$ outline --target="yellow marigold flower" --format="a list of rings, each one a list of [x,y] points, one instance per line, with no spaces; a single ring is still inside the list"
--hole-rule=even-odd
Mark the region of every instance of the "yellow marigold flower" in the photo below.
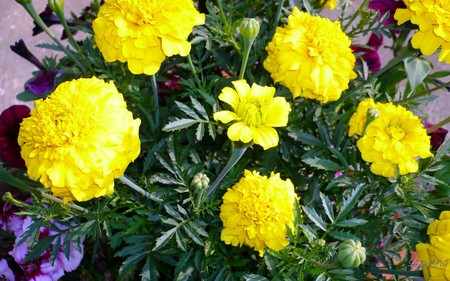
[[[228,244],[235,246],[247,245],[258,251],[261,258],[264,254],[264,250],[266,247],[277,251],[285,247],[289,244],[287,237],[286,225],[294,232],[294,203],[298,198],[294,190],[294,186],[290,180],[282,180],[279,175],[272,172],[269,178],[265,176],[261,176],[258,172],[245,170],[244,175],[232,188],[229,188],[223,197],[220,216],[224,226],[221,235],[221,240]]]
[[[230,105],[233,111],[224,110],[214,113],[214,120],[225,123],[234,122],[229,128],[227,133],[230,140],[248,143],[252,141],[266,149],[274,147],[278,144],[279,138],[278,134],[273,127],[282,127],[287,125],[289,113],[291,109],[289,104],[284,97],[274,97],[275,91],[274,87],[261,86],[254,84],[250,87],[245,80],[239,80],[231,82],[235,89],[229,87],[225,87],[219,97],[220,100]]]
[[[364,130],[367,118],[366,117],[369,109],[372,108],[376,108],[375,102],[372,98],[368,98],[361,102],[360,102],[355,113],[352,115],[349,121],[349,129],[348,136],[358,135],[362,135]]]
[[[404,0],[406,8],[397,9],[393,17],[398,21],[399,25],[407,21],[410,21],[414,24],[418,25],[419,29],[412,37],[411,42],[413,47],[420,50],[424,55],[432,55],[440,47],[442,47],[439,57],[439,61],[442,62],[450,63],[450,26],[449,22],[450,14],[450,5],[448,1],[438,0]]]
[[[416,250],[418,254],[418,257],[421,263],[424,276],[427,281],[450,281],[450,234],[441,236],[432,236],[430,239],[430,244],[420,243],[416,245]]]
[[[371,167],[372,173],[386,177],[394,177],[397,166],[400,175],[418,171],[417,157],[424,158],[432,156],[430,149],[430,138],[427,134],[419,118],[405,108],[399,105],[396,106],[391,103],[387,104],[378,104],[379,117],[370,123],[366,130],[365,135],[358,140],[357,145],[363,159],[368,162],[372,162]]]
[[[265,69],[270,72],[274,81],[279,82],[289,89],[294,98],[301,96],[307,98],[315,99],[323,103],[338,100],[343,91],[347,89],[350,80],[356,78],[356,74],[353,70],[355,63],[355,57],[350,47],[351,41],[342,30],[339,21],[332,22],[328,19],[302,12],[295,7],[288,19],[288,24],[283,27],[278,27],[272,40],[266,48],[268,56],[264,62]]]
[[[429,226],[427,230],[427,234],[431,236],[438,236],[450,234],[450,211],[443,211],[440,215],[439,220],[436,220],[432,222]]]
[[[338,1],[336,0],[327,0],[324,6],[326,8],[331,8],[329,9],[333,10],[337,7]]]
[[[140,123],[140,119],[133,119],[132,113],[128,111],[123,97],[112,82],[107,83],[94,77],[74,80],[60,84],[48,98],[36,101],[30,117],[24,119],[21,124],[18,140],[21,150],[21,156],[25,161],[28,175],[31,179],[38,180],[56,196],[63,198],[65,202],[72,200],[83,201],[110,194],[114,192],[114,179],[122,176],[129,163],[136,159],[140,151],[140,142],[138,132]]]
[[[158,71],[166,56],[180,55],[185,57],[189,54],[191,46],[187,39],[194,26],[204,24],[205,20],[204,14],[200,14],[195,8],[192,0],[107,0],[100,8],[97,18],[93,21],[94,39],[105,60],[109,62],[117,61],[128,62],[128,67],[132,73],[152,75]]]

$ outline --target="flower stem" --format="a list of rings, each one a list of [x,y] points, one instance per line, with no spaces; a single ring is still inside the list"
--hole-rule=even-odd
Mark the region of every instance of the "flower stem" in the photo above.
[[[284,4],[284,0],[281,0],[279,3],[277,10],[277,11],[274,23],[276,27],[278,24],[281,16],[281,12]]]
[[[400,101],[400,103],[403,103],[417,98],[425,96],[433,92],[450,86],[450,82],[448,82],[440,85],[431,89],[425,91],[416,95],[406,98]]]
[[[213,197],[216,192],[219,185],[222,180],[228,173],[237,163],[251,144],[252,143],[242,144],[238,144],[236,143],[235,147],[231,156],[227,163],[219,175],[213,183],[206,191],[206,196],[209,198]]]
[[[27,12],[33,19],[40,28],[61,48],[62,52],[63,51],[80,67],[82,71],[85,71],[83,67],[77,59],[73,56],[72,52],[65,47],[61,42],[46,25],[40,17],[36,11],[32,3],[23,3],[25,4],[21,4]]]
[[[450,123],[450,116],[449,116],[443,120],[435,125],[434,125],[431,127],[427,129],[427,134],[428,134],[436,130],[449,123]]]
[[[155,108],[155,118],[154,123],[155,121],[155,127],[158,128],[159,126],[159,99],[157,83],[156,79],[156,75],[152,75],[151,78],[152,91],[154,96]]]
[[[161,200],[153,195],[146,191],[124,175],[118,179],[124,184],[128,186],[140,194],[146,197],[147,198],[157,202],[160,202]]]
[[[200,89],[201,87],[201,82],[197,74],[197,72],[194,65],[191,57],[189,53],[187,56],[188,62],[189,65],[192,73],[193,73],[194,77],[195,80],[198,85],[197,85]]]
[[[254,38],[250,40],[246,39],[243,39],[243,55],[240,72],[239,76],[239,80],[242,79],[243,79],[249,56],[251,49],[251,47],[254,41]]]

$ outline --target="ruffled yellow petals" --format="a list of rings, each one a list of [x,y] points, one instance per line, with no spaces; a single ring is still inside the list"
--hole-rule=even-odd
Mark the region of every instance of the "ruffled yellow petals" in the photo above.
[[[219,97],[220,100],[230,105],[233,111],[229,111],[225,110],[214,113],[214,119],[226,124],[230,122],[235,121],[228,129],[227,134],[230,140],[235,141],[240,141],[244,143],[249,143],[253,141],[256,145],[261,145],[264,150],[277,146],[279,139],[278,134],[273,127],[282,127],[287,125],[289,112],[291,111],[289,103],[282,97],[274,97],[275,92],[275,88],[254,84],[250,87],[245,80],[232,81],[234,88],[229,87],[225,87]]]
[[[448,20],[450,17],[450,6],[448,1],[434,0],[410,0],[404,1],[407,8],[397,9],[393,17],[401,24],[410,21],[414,24],[418,25],[419,29],[411,38],[411,42],[413,47],[420,50],[424,55],[432,55],[441,46],[441,54],[438,61],[450,63],[450,25]]]
[[[24,119],[21,125],[18,140],[21,147],[21,154],[26,163],[28,176],[35,180],[39,180],[46,188],[51,189],[55,196],[63,198],[65,202],[73,200],[84,201],[101,196],[108,195],[114,192],[114,179],[122,176],[128,165],[138,157],[140,150],[139,130],[140,120],[134,119],[131,112],[127,110],[125,101],[112,82],[108,83],[94,77],[74,80],[60,84],[46,100],[37,100],[29,118]]]
[[[94,39],[105,60],[109,62],[117,61],[127,62],[131,73],[153,75],[158,71],[166,56],[180,55],[186,57],[189,53],[192,45],[186,40],[194,27],[205,23],[205,16],[196,10],[192,0],[116,0],[108,0],[101,6],[96,19],[93,21]]]
[[[424,158],[431,157],[430,146],[430,138],[427,134],[419,118],[405,108],[400,105],[396,106],[391,103],[384,104],[378,103],[375,104],[372,99],[367,99],[360,103],[356,111],[349,120],[349,135],[355,134],[360,135],[364,134],[357,142],[357,147],[361,153],[361,157],[367,162],[371,162],[371,169],[372,173],[386,177],[395,177],[397,168],[400,175],[416,172],[418,168],[417,158]],[[375,109],[377,113],[373,116],[371,121],[367,122],[368,113],[370,109]]]
[[[229,188],[223,197],[223,202],[221,206],[220,218],[223,222],[224,228],[221,233],[221,240],[228,244],[235,246],[247,245],[257,251],[262,258],[265,248],[269,248],[276,251],[280,250],[288,245],[286,226],[294,231],[294,203],[298,198],[294,190],[294,186],[290,180],[282,180],[279,175],[272,172],[269,178],[265,176],[261,176],[258,172],[245,170],[244,175],[232,188]]]
[[[328,19],[302,12],[294,8],[286,26],[277,28],[273,38],[266,48],[268,56],[264,62],[264,68],[270,72],[273,80],[280,83],[288,88],[294,98],[301,97],[315,99],[323,103],[334,101],[340,98],[342,92],[347,89],[350,80],[356,78],[356,74],[353,70],[356,60],[350,47],[351,41],[342,30],[339,22],[332,22]]]

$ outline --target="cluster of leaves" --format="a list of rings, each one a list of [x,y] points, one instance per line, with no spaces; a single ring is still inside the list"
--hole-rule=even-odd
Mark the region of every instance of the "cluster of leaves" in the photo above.
[[[37,200],[23,212],[35,218],[35,223],[23,239],[30,237],[30,252],[26,259],[35,258],[52,243],[68,246],[69,241],[85,238],[85,257],[80,268],[66,276],[108,280],[360,280],[379,262],[391,269],[403,269],[415,244],[426,239],[425,232],[428,223],[444,209],[449,199],[449,143],[442,147],[432,159],[422,160],[419,174],[388,179],[370,174],[369,165],[361,159],[354,139],[347,137],[347,124],[359,101],[370,95],[380,101],[395,101],[412,109],[433,98],[428,91],[440,77],[448,76],[448,72],[431,73],[432,65],[409,47],[398,49],[404,42],[404,36],[391,31],[391,27],[380,24],[378,12],[366,12],[367,1],[350,17],[344,8],[340,19],[353,37],[371,32],[392,36],[393,52],[402,52],[378,73],[369,75],[365,63],[358,66],[359,76],[340,100],[323,105],[309,100],[292,100],[288,90],[277,84],[277,94],[291,101],[292,107],[288,126],[279,130],[280,146],[264,151],[259,147],[251,148],[222,181],[219,194],[210,200],[205,199],[204,190],[193,185],[192,178],[200,171],[214,180],[226,164],[233,148],[223,127],[213,121],[212,114],[220,107],[217,97],[222,88],[238,77],[242,54],[237,28],[244,17],[256,17],[261,23],[261,30],[253,48],[245,76],[248,82],[268,85],[274,83],[261,65],[266,55],[265,47],[275,33],[275,26],[285,23],[291,1],[218,1],[206,2],[207,24],[195,29],[191,37],[192,49],[189,60],[179,57],[168,58],[156,78],[159,86],[173,78],[181,86],[176,89],[160,90],[159,102],[160,120],[155,120],[156,105],[152,95],[151,79],[144,75],[132,75],[123,63],[105,63],[90,36],[81,43],[81,53],[74,52],[74,56],[87,58],[91,72],[84,72],[68,58],[48,58],[47,67],[64,71],[63,80],[92,75],[108,80],[113,80],[134,114],[142,120],[141,130],[142,154],[127,170],[127,175],[152,196],[144,197],[117,181],[114,195],[78,204],[89,211],[77,211],[44,199]],[[288,230],[290,245],[279,252],[267,250],[263,258],[259,258],[251,249],[226,245],[220,240],[221,222],[218,215],[222,194],[240,178],[244,169],[257,170],[264,174],[274,171],[293,181],[300,199],[296,209],[295,231]],[[367,249],[367,262],[358,269],[346,269],[335,266],[337,246],[346,239],[360,240]],[[41,226],[51,227],[50,218],[63,224],[70,219],[70,227],[58,230],[60,234],[39,240],[37,234]],[[91,34],[90,24],[99,8],[99,1],[92,1],[93,12],[85,16],[85,20],[72,28]],[[300,8],[314,14],[320,11],[323,3],[319,1],[292,1]],[[399,91],[399,83],[406,78],[407,87]],[[58,46],[46,44],[41,46],[59,51]],[[371,275],[381,281],[383,276],[375,272]],[[408,255],[400,255],[400,249],[407,249]]]

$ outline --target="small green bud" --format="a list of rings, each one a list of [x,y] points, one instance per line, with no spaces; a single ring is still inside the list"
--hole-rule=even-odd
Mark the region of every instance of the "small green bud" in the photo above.
[[[345,241],[339,246],[337,258],[342,265],[342,266],[347,268],[360,266],[366,259],[366,249],[362,246],[360,241],[356,241],[350,239]]]
[[[48,4],[51,9],[59,16],[63,16],[64,14],[64,0],[48,0]]]
[[[193,185],[197,188],[200,189],[205,189],[207,188],[210,181],[210,180],[207,175],[204,175],[206,174],[199,172],[201,173],[198,173],[193,177],[192,184]]]
[[[244,39],[247,39],[252,40],[257,37],[258,34],[260,29],[260,25],[258,21],[256,19],[252,18],[244,18],[241,23],[239,28],[240,32],[240,33]]]
[[[380,114],[378,110],[375,108],[369,108],[366,114],[367,114],[367,119],[372,121],[378,118]]]
[[[31,4],[32,0],[15,0],[18,4],[23,5]]]

